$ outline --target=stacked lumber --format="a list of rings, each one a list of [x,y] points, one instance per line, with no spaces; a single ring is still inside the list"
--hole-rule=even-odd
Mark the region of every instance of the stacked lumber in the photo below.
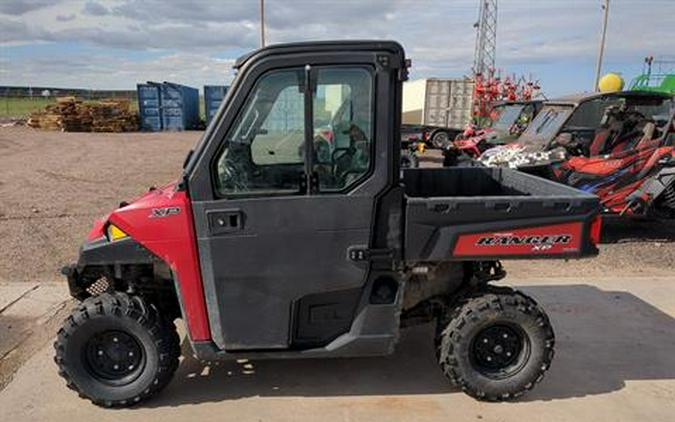
[[[138,115],[130,109],[130,104],[128,100],[112,99],[97,101],[85,101],[78,100],[74,97],[62,97],[57,99],[55,104],[47,105],[45,109],[32,113],[26,124],[31,127],[48,130],[58,130],[70,132],[121,132],[138,130]]]

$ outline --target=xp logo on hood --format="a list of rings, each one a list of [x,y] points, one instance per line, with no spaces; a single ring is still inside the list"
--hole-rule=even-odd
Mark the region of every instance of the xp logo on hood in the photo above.
[[[180,207],[166,207],[162,208],[153,208],[151,211],[151,215],[150,213],[149,218],[156,218],[167,217],[171,215],[175,215],[180,213]]]

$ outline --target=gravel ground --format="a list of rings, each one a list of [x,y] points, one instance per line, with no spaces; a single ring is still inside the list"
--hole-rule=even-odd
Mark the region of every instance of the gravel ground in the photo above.
[[[120,201],[131,199],[151,186],[165,183],[179,176],[184,156],[202,132],[106,134],[49,132],[20,127],[0,128],[0,236],[3,240],[3,253],[0,259],[0,281],[52,281],[60,277],[57,269],[77,258],[78,247],[95,219],[115,208]]]
[[[200,136],[201,132],[104,134],[47,132],[21,127],[0,127],[0,236],[3,240],[3,253],[0,257],[0,282],[60,280],[58,269],[77,258],[78,247],[94,219],[115,208],[120,201],[129,200],[152,185],[162,184],[177,178],[186,153]],[[512,277],[573,277],[577,275],[610,277],[615,276],[669,276],[675,267],[675,223],[616,221],[605,223],[600,257],[594,259],[579,261],[509,261],[506,266]],[[437,153],[430,151],[422,158],[426,165],[435,165],[440,161]]]

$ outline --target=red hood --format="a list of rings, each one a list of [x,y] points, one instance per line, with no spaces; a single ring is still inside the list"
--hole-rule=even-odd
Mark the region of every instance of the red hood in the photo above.
[[[102,217],[96,220],[95,221],[86,238],[86,240],[95,240],[105,235],[105,227],[112,215],[123,209],[142,203],[154,202],[150,199],[159,196],[171,195],[175,192],[175,188],[178,182],[174,181],[172,182],[157,188],[152,187],[147,191],[137,196],[122,206],[106,214]]]

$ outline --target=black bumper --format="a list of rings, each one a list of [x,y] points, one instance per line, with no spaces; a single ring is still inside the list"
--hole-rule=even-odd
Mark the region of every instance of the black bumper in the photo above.
[[[68,286],[70,294],[75,299],[82,300],[89,296],[88,292],[87,294],[85,283],[82,283],[77,270],[77,264],[71,264],[61,268],[61,272],[67,279]]]
[[[71,296],[77,299],[81,300],[89,296],[87,288],[103,275],[121,274],[120,270],[123,265],[146,264],[152,264],[156,259],[154,255],[144,247],[130,237],[111,242],[104,237],[84,242],[81,247],[78,262],[63,267],[60,272],[66,277]]]

